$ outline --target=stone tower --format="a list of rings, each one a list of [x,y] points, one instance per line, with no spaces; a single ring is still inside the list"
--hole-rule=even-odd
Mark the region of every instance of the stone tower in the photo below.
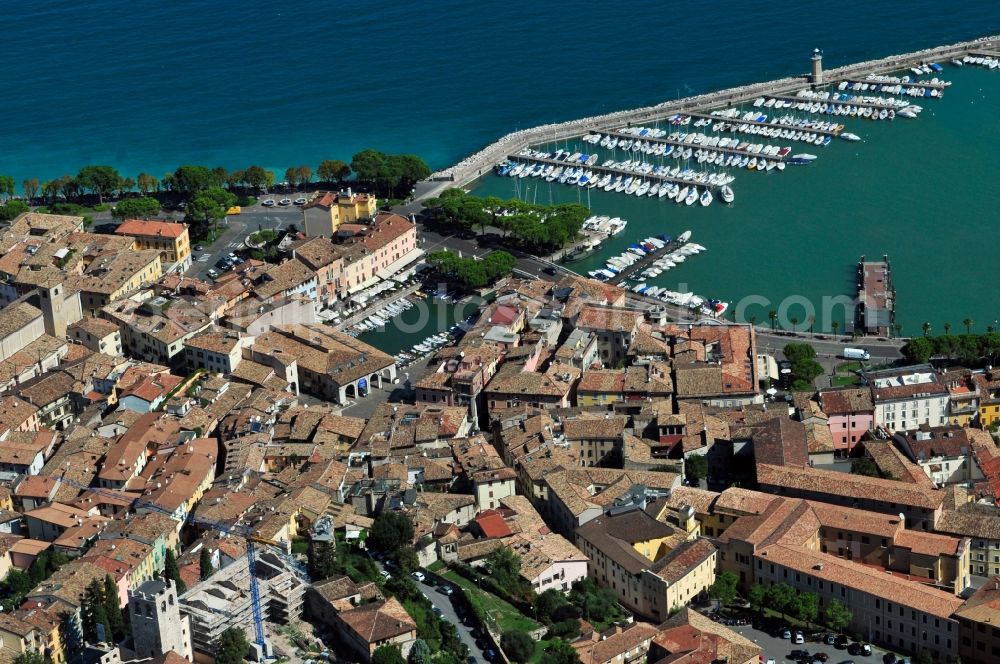
[[[171,582],[154,579],[145,582],[129,593],[129,609],[135,653],[139,659],[155,657],[170,651],[175,652],[188,660],[192,660],[192,643],[190,617],[180,613],[180,608],[175,585]]]
[[[40,284],[37,289],[39,308],[43,314],[45,329],[46,333],[60,340],[65,339],[68,326],[82,319],[82,311],[79,292],[73,291],[68,294],[61,280],[53,279]]]
[[[823,85],[823,80],[822,53],[819,49],[815,49],[812,56],[811,83],[814,85]]]

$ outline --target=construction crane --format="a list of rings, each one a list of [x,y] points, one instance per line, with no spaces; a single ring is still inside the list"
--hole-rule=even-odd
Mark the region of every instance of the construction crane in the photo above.
[[[260,649],[262,658],[266,653],[266,649],[259,586],[256,574],[256,557],[255,544],[262,544],[282,548],[283,544],[254,535],[252,527],[240,524],[230,524],[215,522],[188,514],[182,522],[216,531],[226,535],[236,535],[245,539],[250,581],[251,604],[255,630],[255,642]],[[121,493],[84,485],[61,476],[55,476],[54,480],[59,483],[64,483],[82,491],[86,491],[118,501],[122,498]],[[131,503],[132,507],[149,509],[174,518],[174,513],[151,502],[137,499]]]

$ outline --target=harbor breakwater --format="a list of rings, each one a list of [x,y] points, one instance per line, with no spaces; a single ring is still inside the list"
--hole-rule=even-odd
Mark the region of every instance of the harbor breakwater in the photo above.
[[[621,111],[564,122],[543,125],[510,133],[454,165],[432,174],[429,180],[442,183],[442,187],[435,187],[426,192],[425,196],[436,195],[443,186],[462,187],[476,180],[509,155],[514,154],[530,146],[576,137],[592,131],[650,121],[674,114],[743,103],[764,95],[793,94],[803,87],[811,84],[810,74],[795,76],[742,86],[661,103],[653,106]],[[1000,46],[1000,34],[947,45],[843,66],[823,71],[825,83],[872,74],[884,74],[905,69],[918,64],[961,57],[971,53],[987,51],[996,52]]]

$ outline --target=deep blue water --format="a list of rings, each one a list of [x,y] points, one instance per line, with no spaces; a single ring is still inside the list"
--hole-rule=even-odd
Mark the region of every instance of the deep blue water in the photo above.
[[[159,176],[184,162],[240,168],[255,163],[278,170],[327,158],[347,158],[364,147],[423,155],[433,167],[442,167],[515,128],[652,103],[668,98],[807,71],[811,49],[821,47],[830,66],[977,37],[1000,29],[1000,3],[897,0],[869,3],[832,3],[827,0],[667,3],[645,0],[618,3],[398,1],[322,2],[244,0],[239,3],[34,0],[5,6],[0,65],[6,89],[0,111],[0,173],[45,179],[76,171],[87,163],[107,163],[132,176],[143,170]]]

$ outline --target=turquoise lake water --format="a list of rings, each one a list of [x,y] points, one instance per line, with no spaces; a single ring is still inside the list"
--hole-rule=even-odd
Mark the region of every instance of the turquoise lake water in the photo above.
[[[835,139],[827,148],[758,137],[754,140],[793,147],[793,153],[806,152],[820,156],[813,164],[764,173],[735,170],[735,204],[685,207],[670,202],[534,180],[485,177],[474,193],[509,198],[516,195],[539,202],[588,201],[595,213],[623,217],[630,225],[592,256],[568,266],[585,275],[638,240],[661,232],[674,236],[690,229],[693,240],[709,249],[646,283],[730,301],[743,318],[766,322],[769,309],[777,309],[786,320],[796,317],[801,330],[811,311],[816,317],[816,330],[829,329],[830,320],[844,322],[845,308],[833,300],[824,314],[824,298],[854,295],[856,263],[863,253],[871,260],[889,254],[898,295],[897,312],[903,335],[919,333],[922,322],[929,321],[939,334],[946,320],[958,331],[965,317],[972,317],[981,331],[999,317],[1000,273],[996,261],[1000,167],[996,155],[1000,133],[1000,115],[995,111],[1000,90],[1000,72],[948,66],[940,76],[954,82],[942,99],[921,100],[924,110],[918,119],[878,122],[854,119],[839,120],[865,141],[857,144]],[[627,157],[578,142],[561,146],[623,161]]]

